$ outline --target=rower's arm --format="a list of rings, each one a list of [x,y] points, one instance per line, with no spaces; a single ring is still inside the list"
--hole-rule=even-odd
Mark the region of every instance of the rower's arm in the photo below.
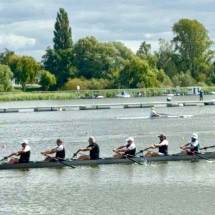
[[[123,146],[124,145],[120,146],[116,148],[115,147],[113,151],[121,152],[125,152],[121,150],[125,147]]]
[[[56,147],[55,149],[48,150],[44,152],[41,153],[45,155],[49,154],[53,154],[57,152],[57,151]]]

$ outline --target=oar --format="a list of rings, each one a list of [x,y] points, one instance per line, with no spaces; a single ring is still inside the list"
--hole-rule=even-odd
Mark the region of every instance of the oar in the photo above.
[[[1,161],[7,160],[6,159],[10,156],[5,156],[4,158],[0,160]]]
[[[128,154],[126,157],[125,155],[125,158],[131,161],[140,165],[141,165],[143,164],[139,162],[135,160],[134,161],[131,157],[130,158]],[[114,152],[122,156],[124,156],[122,154],[113,150],[113,152]]]
[[[194,152],[195,155],[203,159],[207,160],[208,163],[214,163],[215,161],[213,161],[199,154],[198,152]]]
[[[204,150],[210,148],[215,148],[215,145],[211,146],[200,148],[200,150]]]
[[[58,162],[66,166],[68,166],[72,168],[77,168],[75,166],[64,163],[65,162],[62,162],[66,160],[60,160],[56,158],[56,162]],[[46,154],[41,152],[41,154],[44,154],[42,155],[46,156],[50,158],[54,158]]]
[[[2,159],[0,161],[6,160],[7,159],[12,156],[14,155],[12,154],[8,156],[6,156]]]
[[[134,155],[137,155],[144,152],[145,150],[146,152],[149,148],[148,147],[144,149],[139,151],[139,152]]]
[[[57,162],[61,163],[66,166],[73,168],[77,168],[75,166],[71,165],[70,166],[69,164],[62,162],[66,160],[57,160]]]

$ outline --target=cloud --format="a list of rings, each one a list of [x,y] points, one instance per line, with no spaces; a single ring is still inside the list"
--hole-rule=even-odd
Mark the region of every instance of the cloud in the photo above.
[[[0,48],[2,49],[6,49],[4,48],[11,50],[16,51],[20,49],[29,49],[33,48],[36,44],[36,40],[33,38],[29,38],[22,36],[16,35],[10,34],[12,35],[0,35]]]
[[[89,36],[93,36],[101,42],[114,41],[124,41],[125,45],[132,49],[144,41],[148,43],[152,43],[152,46],[158,47],[158,40],[161,38],[168,40],[172,39],[172,27],[179,19],[183,18],[196,19],[202,23],[209,32],[211,39],[215,40],[215,29],[214,25],[215,13],[215,0],[167,0],[163,1],[157,0],[103,0],[49,0],[9,0],[5,1],[0,1],[0,36],[1,40],[0,47],[1,50],[9,47],[14,51],[18,50],[21,53],[30,53],[40,61],[39,53],[43,53],[47,47],[52,45],[54,25],[59,8],[64,8],[68,14],[71,27],[72,27],[72,37],[75,43],[79,39]]]

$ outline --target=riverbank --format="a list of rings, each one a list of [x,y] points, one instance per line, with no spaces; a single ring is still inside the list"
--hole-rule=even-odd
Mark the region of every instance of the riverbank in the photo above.
[[[122,92],[126,92],[132,97],[145,97],[160,96],[165,95],[169,96],[180,95],[187,95],[188,91],[189,90],[185,87],[186,88],[180,88],[180,92],[177,92],[175,88],[152,88],[130,89],[119,89],[97,90],[91,90],[69,91],[44,91],[22,92],[18,91],[14,92],[4,92],[0,93],[0,101],[20,101],[41,100],[66,100],[82,98],[90,99],[95,98],[112,98],[116,97],[116,95]],[[210,94],[211,92],[215,92],[215,87],[209,87],[205,88],[202,88],[204,92],[204,94]]]

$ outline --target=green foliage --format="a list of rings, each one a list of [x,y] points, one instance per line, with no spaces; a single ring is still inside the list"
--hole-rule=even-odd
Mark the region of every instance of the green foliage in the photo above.
[[[122,68],[126,59],[130,59],[132,54],[131,51],[124,46],[120,43],[101,43],[93,37],[86,37],[88,38],[81,39],[75,44],[74,49],[74,62],[73,60],[74,65],[77,69],[77,77],[85,77],[86,79],[90,79],[94,78],[99,79],[103,78],[104,79],[116,79],[118,76],[118,70]]]
[[[159,48],[158,52],[155,52],[155,56],[156,55],[158,60],[157,61],[157,65],[158,69],[162,69],[166,74],[167,75],[171,78],[175,75],[176,75],[178,71],[177,64],[177,57],[174,52],[173,45],[173,43],[171,42],[166,41],[163,39],[159,39]]]
[[[111,88],[113,85],[113,81],[106,79],[86,79],[80,78],[82,79],[76,78],[73,79],[68,81],[63,88],[65,90],[77,90],[77,86],[81,87],[80,88],[80,90],[89,90],[106,89]]]
[[[180,60],[180,64],[178,64],[180,70],[184,72],[189,70],[190,71],[193,78],[197,79],[197,81],[200,81],[200,77],[198,77],[198,73],[201,72],[206,73],[208,72],[200,69],[202,69],[202,65],[207,64],[210,62],[208,60],[212,58],[213,53],[209,48],[211,47],[212,43],[212,42],[209,38],[208,33],[204,26],[196,20],[182,19],[175,23],[173,27],[173,32],[175,36],[173,40],[175,47],[175,52],[178,53],[178,57]]]
[[[43,70],[41,71],[40,72],[40,80],[39,84],[42,85],[42,89],[47,91],[49,88],[51,86],[56,84],[56,79],[55,75],[54,75],[47,71]]]
[[[26,56],[22,56],[24,57],[21,57],[17,64],[16,69],[16,79],[22,86],[22,90],[25,90],[27,82],[28,83],[34,83],[35,78],[37,74],[39,67],[38,63],[31,57]]]
[[[157,79],[157,75],[150,67],[147,61],[143,60],[136,56],[137,57],[133,57],[132,60],[128,61],[125,65],[125,66],[120,72],[120,86],[126,88],[136,88],[141,86],[142,84],[142,87],[158,87],[160,82]]]
[[[0,91],[10,91],[12,87],[12,83],[11,80],[13,76],[13,74],[10,69],[7,65],[4,65],[0,64]]]
[[[57,12],[56,24],[55,22],[54,39],[53,38],[54,45],[54,49],[55,51],[62,50],[71,49],[73,44],[72,39],[72,33],[71,28],[69,25],[69,21],[67,13],[63,8],[60,8],[58,14]]]
[[[174,76],[172,80],[175,86],[186,87],[190,86],[195,85],[196,82],[191,75],[190,71],[185,72],[187,73],[181,72],[178,74]]]

